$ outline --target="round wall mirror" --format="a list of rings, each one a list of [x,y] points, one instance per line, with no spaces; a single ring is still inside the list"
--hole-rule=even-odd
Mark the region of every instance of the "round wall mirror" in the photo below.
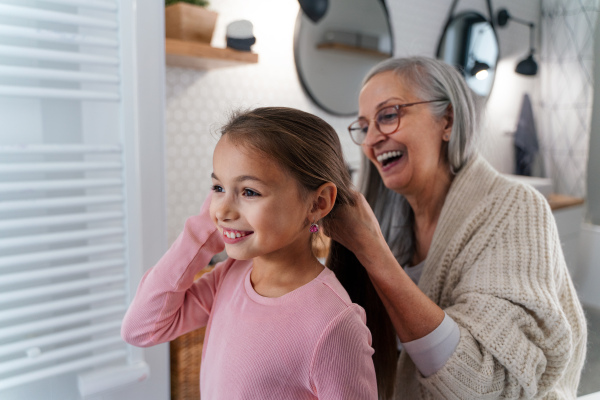
[[[376,64],[392,55],[393,44],[391,28],[387,9],[381,0],[330,0],[326,14],[316,23],[310,20],[301,10],[296,21],[294,44],[294,53],[297,72],[303,88],[309,97],[320,107],[331,114],[344,116],[355,115],[358,111],[358,97],[362,80],[370,69]]]
[[[494,28],[485,17],[478,13],[469,11],[457,15],[449,20],[438,46],[437,57],[447,63],[455,66],[462,72],[469,87],[477,94],[484,97],[488,96],[492,88],[497,63],[499,56],[499,49],[497,37]]]

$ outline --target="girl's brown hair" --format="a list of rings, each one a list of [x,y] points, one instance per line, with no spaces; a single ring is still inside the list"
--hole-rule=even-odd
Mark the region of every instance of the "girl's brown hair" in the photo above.
[[[329,218],[335,218],[337,209],[341,206],[352,206],[356,204],[349,170],[345,163],[339,138],[336,132],[327,122],[316,116],[296,109],[281,107],[265,107],[248,111],[236,112],[221,130],[221,135],[259,151],[277,162],[292,175],[304,190],[314,191],[324,183],[331,182],[337,186],[337,195],[333,209],[322,221],[326,224]],[[336,275],[350,296],[351,300],[364,308],[367,316],[367,325],[372,335],[372,345],[375,351],[373,358],[377,379],[379,397],[383,399],[391,398],[394,387],[397,355],[396,335],[388,315],[365,270],[353,254],[339,243],[332,241],[326,264]]]

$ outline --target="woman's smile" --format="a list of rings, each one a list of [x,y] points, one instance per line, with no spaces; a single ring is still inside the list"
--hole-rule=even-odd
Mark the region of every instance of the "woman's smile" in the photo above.
[[[398,160],[403,156],[403,152],[401,151],[388,151],[381,154],[376,157],[378,162],[384,166],[385,166],[390,163]]]
[[[385,151],[380,153],[375,157],[378,163],[379,163],[379,167],[382,173],[388,171],[398,165],[406,161],[405,151],[399,150],[392,150],[390,151]]]

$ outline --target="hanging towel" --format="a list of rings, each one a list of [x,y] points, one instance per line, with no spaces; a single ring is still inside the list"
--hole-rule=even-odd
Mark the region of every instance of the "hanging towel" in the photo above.
[[[516,163],[516,174],[519,175],[531,176],[536,162],[536,158],[539,148],[535,124],[531,102],[528,94],[524,94],[523,100],[517,128],[514,134],[515,157]]]

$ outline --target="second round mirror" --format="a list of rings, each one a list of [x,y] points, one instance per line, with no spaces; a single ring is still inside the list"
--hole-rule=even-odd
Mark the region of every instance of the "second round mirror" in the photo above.
[[[455,66],[462,72],[469,87],[480,96],[487,97],[491,91],[499,55],[498,41],[494,29],[487,19],[478,13],[469,11],[459,14],[451,19],[447,25],[438,46],[437,57],[447,63]]]

